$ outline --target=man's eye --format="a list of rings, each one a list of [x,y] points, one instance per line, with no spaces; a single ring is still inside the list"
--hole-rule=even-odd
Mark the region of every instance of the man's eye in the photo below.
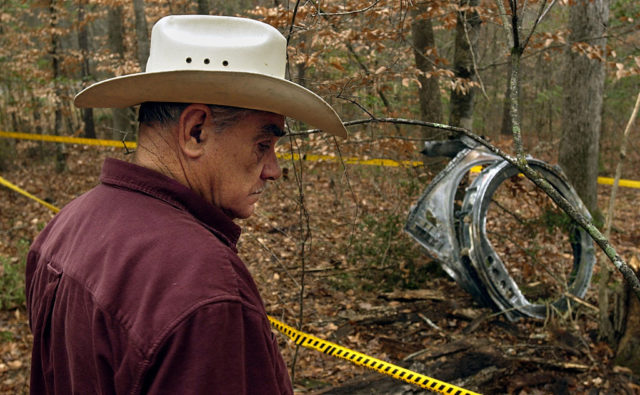
[[[261,142],[263,143],[258,143],[258,146],[259,150],[264,151],[266,151],[270,149],[271,148],[271,144],[267,142]]]

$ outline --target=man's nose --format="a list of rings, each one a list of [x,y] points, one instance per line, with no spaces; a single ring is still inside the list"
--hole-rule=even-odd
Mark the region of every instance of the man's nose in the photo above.
[[[262,179],[273,180],[280,178],[282,172],[280,167],[274,150],[271,151],[267,159],[263,168],[261,176]]]

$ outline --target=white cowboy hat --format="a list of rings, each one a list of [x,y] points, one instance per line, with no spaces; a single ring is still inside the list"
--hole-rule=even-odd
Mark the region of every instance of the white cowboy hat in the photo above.
[[[145,72],[111,78],[92,85],[80,92],[73,101],[77,107],[121,108],[136,105],[147,101],[215,104],[267,111],[291,117],[337,136],[346,137],[347,133],[339,117],[330,105],[317,95],[306,88],[284,79],[286,56],[286,40],[274,27],[251,19],[218,16],[184,15],[163,17],[152,28],[150,52]]]

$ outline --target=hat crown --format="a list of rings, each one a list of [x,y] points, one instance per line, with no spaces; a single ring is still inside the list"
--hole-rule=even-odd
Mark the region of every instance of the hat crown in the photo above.
[[[151,37],[150,54],[146,67],[146,72],[157,72],[183,70],[221,71],[244,72],[261,74],[284,79],[286,62],[286,40],[278,30],[267,24],[250,19],[218,16],[192,15],[182,15],[180,16],[168,16],[161,19],[153,26]]]
[[[286,53],[286,39],[272,26],[250,19],[232,17],[193,15],[165,16],[154,25],[151,36],[150,54],[145,72],[115,77],[94,84],[81,91],[75,98],[74,103],[81,108],[122,108],[146,102],[170,102],[216,104],[270,112],[294,118],[338,136],[346,137],[347,132],[335,110],[320,97],[306,88],[285,79]]]

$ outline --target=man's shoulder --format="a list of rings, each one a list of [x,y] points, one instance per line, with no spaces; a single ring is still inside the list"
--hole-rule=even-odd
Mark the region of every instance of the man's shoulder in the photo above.
[[[116,318],[126,327],[135,332],[150,334],[160,330],[192,307],[208,303],[235,302],[259,305],[259,296],[255,295],[253,281],[234,249],[188,212],[149,196],[106,186],[98,186],[75,200],[51,223],[52,229],[45,229],[42,241],[37,248],[56,269],[73,279],[73,286],[84,287],[93,297],[97,305]]]

